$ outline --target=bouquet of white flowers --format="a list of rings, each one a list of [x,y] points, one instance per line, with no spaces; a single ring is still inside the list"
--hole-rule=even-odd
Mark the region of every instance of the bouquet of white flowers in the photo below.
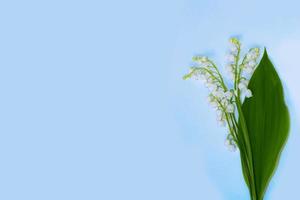
[[[241,44],[237,38],[230,38],[231,49],[228,58],[229,62],[225,68],[231,81],[232,81],[231,88],[227,85],[216,64],[208,58],[204,56],[193,56],[194,66],[190,67],[190,72],[184,76],[184,79],[194,78],[203,82],[209,90],[208,100],[212,107],[216,110],[218,122],[223,126],[227,125],[228,129],[228,135],[225,143],[231,152],[239,149],[241,159],[242,169],[245,181],[249,189],[250,195],[252,200],[262,200],[270,180],[276,168],[280,155],[288,136],[289,128],[289,115],[287,107],[285,104],[282,85],[280,79],[265,50],[263,56],[258,64],[260,53],[260,48],[252,48],[242,57]]]

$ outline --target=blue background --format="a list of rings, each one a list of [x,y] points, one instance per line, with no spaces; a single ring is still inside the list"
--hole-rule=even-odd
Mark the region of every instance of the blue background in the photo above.
[[[211,56],[220,65],[224,64],[228,38],[234,35],[240,36],[246,49],[254,45],[266,46],[273,61],[284,83],[292,121],[291,134],[279,166],[266,197],[273,200],[294,199],[299,196],[299,163],[300,140],[297,122],[300,104],[299,85],[300,20],[299,3],[295,0],[278,1],[196,0],[108,1],[76,0],[13,1],[0,1],[0,195],[0,199],[57,200],[75,199],[104,200],[197,200],[202,199],[219,200],[248,199],[248,193],[242,177],[238,153],[229,153],[223,145],[227,130],[217,126],[214,112],[206,103],[207,90],[195,81],[182,81],[182,75],[186,73],[192,56],[200,52]]]

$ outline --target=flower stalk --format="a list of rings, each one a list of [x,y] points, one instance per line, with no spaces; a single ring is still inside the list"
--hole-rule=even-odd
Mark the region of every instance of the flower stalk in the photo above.
[[[216,64],[208,58],[204,56],[193,56],[194,65],[190,68],[190,72],[183,77],[185,79],[193,78],[197,80],[201,80],[209,90],[208,101],[211,106],[216,110],[217,115],[217,119],[220,125],[228,127],[228,134],[225,141],[225,144],[231,152],[239,149],[246,183],[249,189],[252,200],[259,200],[256,189],[254,167],[250,141],[246,122],[242,110],[242,102],[247,98],[252,98],[252,92],[248,87],[249,80],[257,66],[257,61],[260,56],[260,48],[251,48],[242,58],[241,42],[236,38],[230,38],[230,49],[228,57],[228,63],[225,68],[228,74],[229,80],[231,80],[233,87],[231,88],[227,85]]]

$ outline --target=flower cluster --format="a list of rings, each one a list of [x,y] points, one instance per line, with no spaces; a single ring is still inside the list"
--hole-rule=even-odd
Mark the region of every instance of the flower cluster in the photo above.
[[[249,82],[247,78],[252,76],[253,73],[257,65],[257,61],[259,57],[260,53],[259,48],[251,48],[248,52],[244,57],[241,63],[239,63],[241,51],[241,44],[239,40],[235,38],[231,38],[229,41],[231,46],[230,51],[228,57],[228,64],[226,67],[226,69],[228,73],[230,79],[234,81],[235,88],[236,92],[240,92],[243,95],[248,98],[252,96],[252,92],[248,89],[248,84]],[[236,91],[238,87],[239,91]]]
[[[226,124],[226,118],[229,116],[226,116],[230,113],[234,113],[235,109],[235,107],[233,103],[233,95],[231,91],[226,91],[221,88],[217,88],[219,89],[214,90],[209,94],[208,99],[209,104],[216,110],[217,115],[217,119],[220,125],[225,126]]]
[[[252,92],[248,88],[249,79],[252,75],[257,65],[257,61],[260,55],[259,48],[251,48],[246,54],[240,63],[241,53],[241,42],[236,38],[230,38],[230,51],[228,57],[228,64],[226,67],[229,77],[233,82],[233,88],[229,89],[226,84],[220,72],[215,63],[205,56],[193,56],[194,65],[190,68],[190,72],[184,76],[184,79],[193,78],[197,80],[201,80],[209,90],[208,101],[217,112],[217,119],[220,125],[225,126],[227,123],[229,130],[229,134],[225,142],[228,147],[232,151],[236,149],[235,141],[236,139],[236,133],[238,126],[235,119],[236,101],[245,98],[249,98],[252,96]]]
[[[234,113],[235,109],[233,96],[233,91],[228,90],[220,73],[218,69],[214,63],[206,57],[200,56],[194,56],[193,59],[195,66],[191,67],[190,73],[185,76],[185,79],[193,77],[197,80],[201,80],[206,86],[210,92],[208,96],[208,101],[211,106],[217,111],[217,119],[220,125],[225,126],[226,124],[226,118],[229,113]]]
[[[260,53],[260,52],[259,48],[251,48],[247,54],[245,56],[241,65],[241,69],[247,74],[251,76],[253,73],[257,64],[257,61],[259,57]]]
[[[229,53],[227,57],[228,57],[228,63],[226,67],[226,70],[228,74],[230,79],[234,81],[236,80],[237,76],[236,77],[238,70],[238,62],[241,46],[240,42],[236,38],[232,38],[228,41],[230,41],[230,49]]]

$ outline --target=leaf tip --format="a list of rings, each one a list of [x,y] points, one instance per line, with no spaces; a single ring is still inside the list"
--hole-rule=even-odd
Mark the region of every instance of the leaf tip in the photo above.
[[[265,47],[264,46],[264,51],[263,56],[268,56],[267,52],[267,48]]]
[[[265,46],[264,49],[263,55],[261,59],[261,61],[269,60],[269,57],[267,52],[267,48]]]

